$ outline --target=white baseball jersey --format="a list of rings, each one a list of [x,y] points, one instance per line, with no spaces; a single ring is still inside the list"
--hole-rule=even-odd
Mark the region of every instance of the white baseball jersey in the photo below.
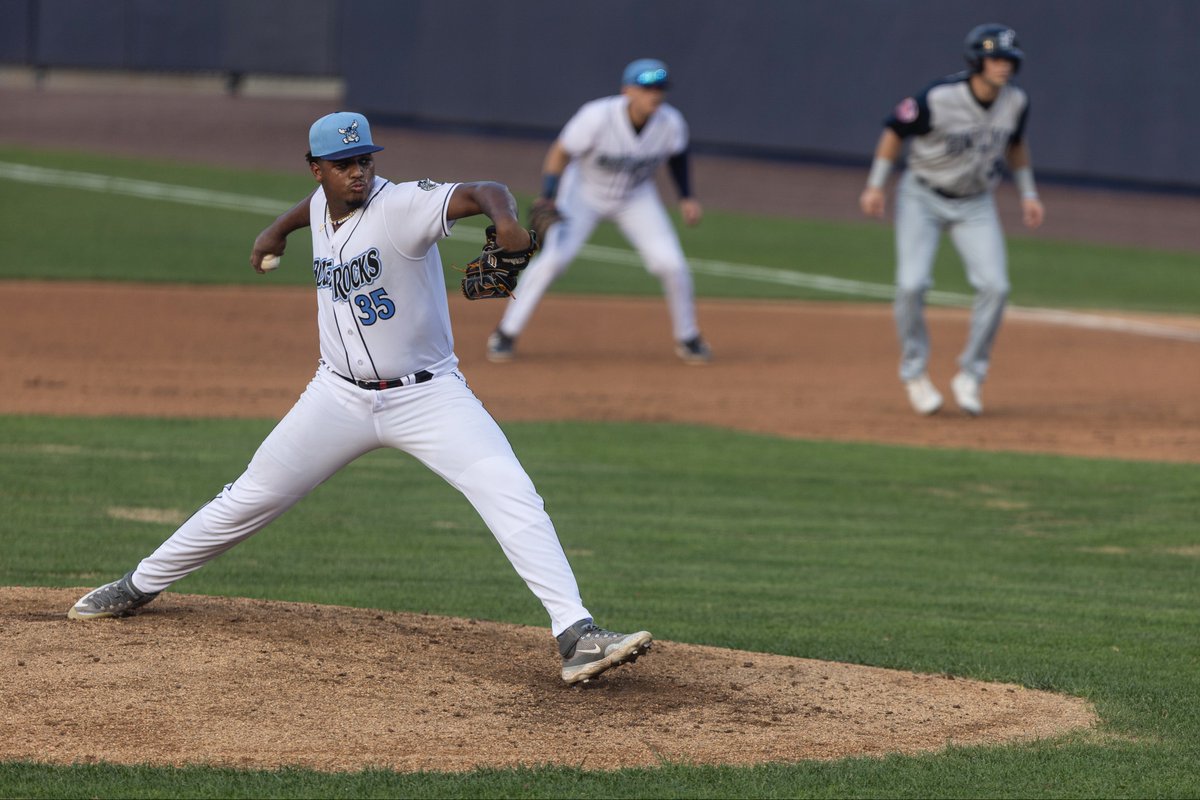
[[[910,172],[928,185],[957,196],[970,196],[994,189],[1000,178],[999,168],[1008,145],[1022,140],[1029,104],[1027,96],[1019,87],[1005,85],[994,101],[985,106],[970,92],[969,73],[963,72],[937,81],[914,97],[904,98],[885,121],[885,125],[902,138],[912,137],[908,161]]]
[[[572,159],[568,169],[579,171],[583,190],[591,199],[606,203],[623,200],[652,177],[659,166],[672,156],[684,151],[688,145],[688,129],[682,113],[665,102],[653,113],[641,131],[635,131],[627,112],[628,100],[623,94],[589,101],[566,123],[558,140]]]
[[[324,192],[316,192],[310,204],[314,275],[317,288],[320,352],[323,362],[341,376],[371,381],[399,379],[424,369],[439,375],[457,366],[442,266],[436,242],[449,234],[453,222],[446,218],[448,203],[457,183],[443,184],[427,180],[397,184],[376,177],[367,201],[357,213],[333,231]]]
[[[303,395],[258,449],[244,473],[187,520],[167,541],[139,564],[131,579],[144,592],[162,591],[271,523],[333,474],[363,454],[382,447],[394,447],[414,457],[461,492],[477,510],[517,572],[547,609],[555,635],[591,615],[582,603],[574,576],[543,503],[504,435],[457,370],[443,273],[436,242],[449,234],[448,203],[458,184],[441,184],[428,180],[397,184],[376,177],[365,205],[333,232],[323,191],[315,192],[310,207],[322,366],[318,368]],[[372,514],[373,524],[403,526],[403,511],[391,519]],[[390,384],[378,389],[346,381],[345,377]],[[399,381],[421,371],[433,373],[421,380]]]

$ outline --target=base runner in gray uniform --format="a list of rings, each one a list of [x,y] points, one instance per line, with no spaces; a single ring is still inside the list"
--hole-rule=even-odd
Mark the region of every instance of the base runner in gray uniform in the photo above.
[[[932,270],[942,231],[947,231],[963,261],[968,279],[975,291],[968,338],[950,387],[958,407],[972,416],[983,413],[980,388],[987,375],[991,353],[1009,293],[1005,245],[993,194],[1006,159],[1021,197],[1023,221],[1031,229],[1039,227],[1045,214],[1036,190],[1025,133],[1029,104],[1026,93],[1009,83],[1024,58],[1014,30],[998,23],[976,26],[966,37],[964,54],[970,70],[935,81],[917,95],[903,99],[886,120],[860,205],[866,216],[884,217],[884,185],[907,139],[911,142],[907,169],[898,184],[895,222],[897,263],[894,313],[902,352],[899,372],[914,411],[925,416],[939,411],[943,398],[927,374],[930,346],[924,315],[925,294],[932,285]]]

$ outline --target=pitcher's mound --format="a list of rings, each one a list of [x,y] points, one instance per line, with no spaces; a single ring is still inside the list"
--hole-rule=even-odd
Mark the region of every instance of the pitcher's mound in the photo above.
[[[979,744],[1049,737],[1093,725],[1097,718],[1087,702],[1014,686],[662,641],[637,663],[613,670],[591,689],[562,685],[556,648],[547,629],[452,618],[315,605],[167,593],[132,618],[83,622],[66,620],[65,611],[86,589],[0,588],[0,730],[0,760],[220,765],[253,768],[292,766],[341,771],[375,767],[404,771],[550,764],[605,769],[675,762],[741,765],[936,750],[950,744]]]

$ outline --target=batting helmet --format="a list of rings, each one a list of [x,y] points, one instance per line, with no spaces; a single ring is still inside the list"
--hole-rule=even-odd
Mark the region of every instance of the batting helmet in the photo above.
[[[1019,68],[1025,53],[1020,49],[1015,31],[1006,25],[995,23],[987,23],[975,27],[968,34],[965,41],[964,57],[973,72],[982,72],[982,61],[984,57],[1006,58],[1013,62],[1015,73]]]

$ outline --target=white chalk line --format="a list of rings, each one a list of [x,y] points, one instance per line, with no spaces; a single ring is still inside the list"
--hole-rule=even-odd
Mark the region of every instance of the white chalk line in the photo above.
[[[0,161],[0,178],[19,182],[92,191],[227,210],[251,212],[277,216],[294,205],[272,199],[192,187]],[[693,273],[802,288],[845,296],[890,300],[894,293],[893,285],[875,283],[734,262],[688,257]],[[1009,306],[1008,313],[1011,317],[1067,327],[1125,333],[1200,343],[1200,331],[1149,321],[1126,319],[1099,314],[1037,307]],[[588,243],[580,251],[582,257],[603,263],[641,267],[641,258],[632,251]],[[930,290],[926,301],[933,305],[968,308],[973,298],[967,294]],[[482,238],[483,229],[459,224],[453,229],[463,237]]]

